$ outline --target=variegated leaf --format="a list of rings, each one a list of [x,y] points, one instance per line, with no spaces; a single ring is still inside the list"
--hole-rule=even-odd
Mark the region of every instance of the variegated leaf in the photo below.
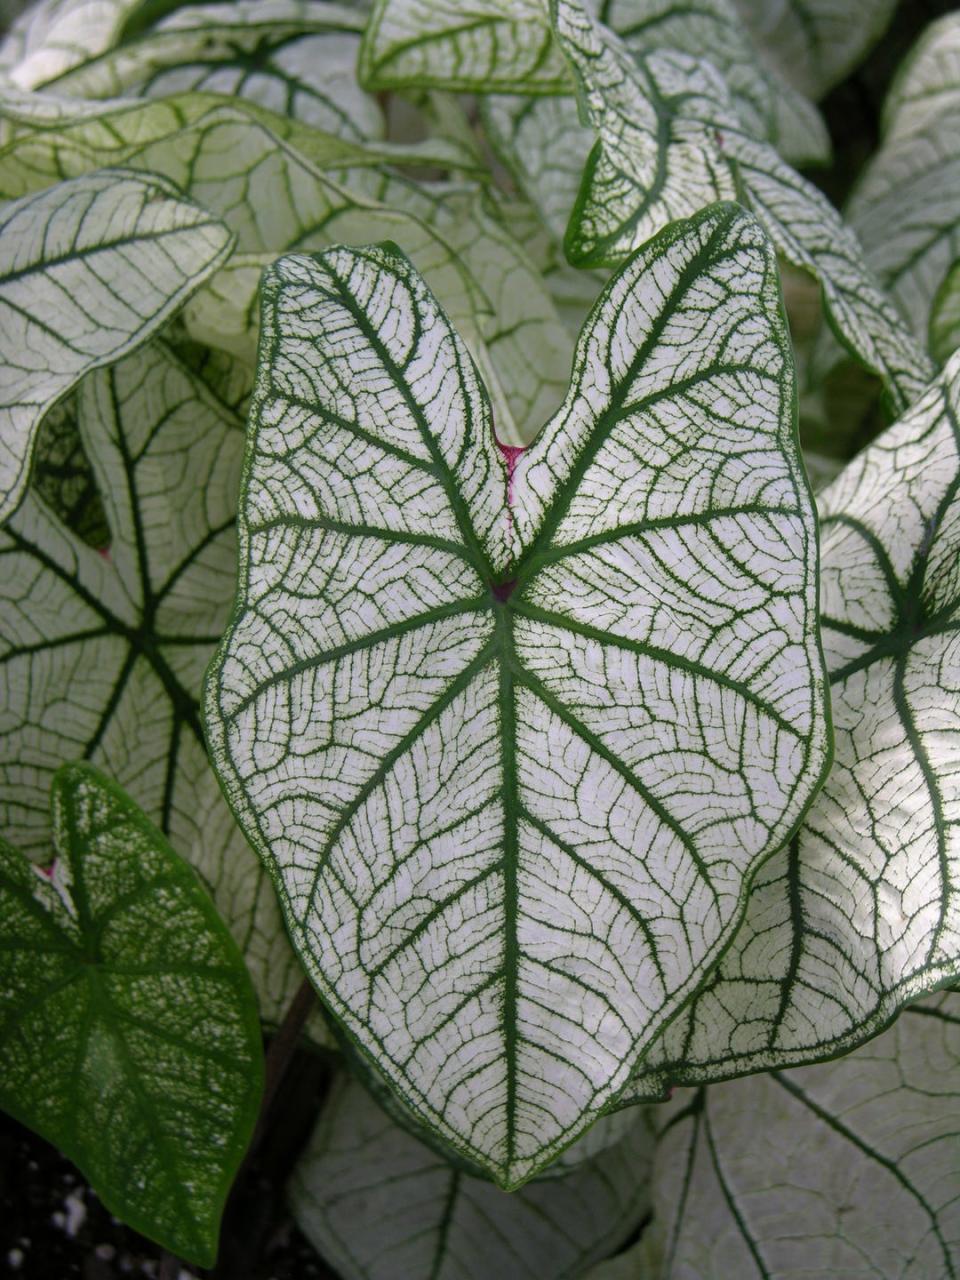
[[[11,203],[0,211],[0,350],[4,359],[0,388],[0,519],[5,519],[21,500],[27,483],[36,434],[45,413],[77,384],[85,373],[122,357],[143,342],[169,318],[203,279],[222,263],[231,247],[231,236],[221,221],[181,196],[175,188],[156,175],[106,171],[59,184],[54,189]]]
[[[846,212],[864,247],[869,262],[896,299],[921,343],[927,343],[934,300],[951,267],[960,257],[960,153],[956,142],[960,134],[960,14],[954,13],[931,25],[902,67],[884,108],[884,142],[858,182]]]
[[[0,46],[0,72],[20,88],[33,89],[41,86],[89,58],[109,48],[118,36],[127,15],[137,6],[138,0],[40,0],[28,6],[16,20]]]
[[[243,442],[242,423],[161,345],[153,344],[109,369],[85,378],[78,392],[78,424],[112,532],[109,552],[102,556],[64,527],[38,498],[30,493],[0,536],[0,762],[0,830],[23,852],[42,859],[50,846],[46,797],[52,772],[63,760],[88,758],[124,786],[203,877],[246,955],[267,1020],[278,1021],[302,974],[287,945],[272,888],[226,808],[206,756],[196,703],[204,667],[223,630],[235,587],[235,509]]]
[[[773,148],[749,137],[741,127],[719,77],[707,63],[674,53],[635,59],[613,34],[592,18],[580,0],[556,0],[556,29],[581,85],[585,107],[597,136],[567,233],[566,245],[571,261],[587,265],[616,262],[672,219],[686,216],[714,199],[739,197],[755,212],[782,255],[819,279],[834,328],[854,355],[884,378],[894,406],[901,410],[918,394],[933,373],[932,365],[912,338],[896,309],[876,284],[855,237],[823,195],[779,158]]]
[[[815,526],[794,438],[792,369],[773,255],[755,220],[733,206],[718,206],[652,240],[611,282],[580,337],[568,397],[533,445],[521,454],[496,447],[486,396],[462,344],[407,261],[389,246],[283,259],[265,276],[262,346],[241,509],[238,612],[207,678],[206,721],[215,761],[234,811],[274,875],[292,935],[317,987],[352,1037],[424,1125],[510,1187],[535,1174],[616,1098],[637,1058],[720,954],[741,916],[748,876],[798,821],[827,764],[828,741],[815,613]]]
[[[0,913],[4,925],[0,961],[0,1105],[60,1148],[83,1171],[106,1208],[143,1233],[192,1261],[210,1267],[216,1258],[221,1211],[256,1121],[263,1078],[261,1039],[254,994],[236,946],[192,871],[129,798],[88,765],[65,765],[53,776],[52,843],[58,859],[46,874],[0,839]]]
[[[529,98],[492,94],[480,101],[484,124],[497,153],[520,189],[539,212],[545,224],[559,241],[563,240],[594,140],[594,133],[581,123],[575,98],[562,96]]]
[[[895,1276],[904,1280],[950,1279],[960,1274],[960,1161],[956,1158],[960,1119],[960,998],[946,993],[924,1005],[908,1008],[884,1035],[847,1056],[826,1064],[761,1075],[677,1096],[659,1138],[654,1177],[654,1222],[646,1256],[660,1259],[659,1269],[650,1274],[639,1257],[630,1280],[794,1280],[870,1280]]]
[[[816,108],[758,51],[737,11],[735,0],[613,0],[601,0],[596,16],[621,38],[631,53],[643,55],[671,50],[707,60],[721,73],[742,126],[753,137],[771,142],[783,156],[795,163],[824,162],[830,155],[830,142],[826,127]]]
[[[776,0],[735,0],[737,10],[761,47],[784,76],[810,97],[818,100],[858,64],[882,35],[896,8],[897,0]]]
[[[901,1005],[960,976],[960,577],[960,353],[939,381],[820,495],[822,635],[832,686],[835,758],[831,773],[794,840],[761,868],[754,882],[745,921],[709,984],[652,1049],[627,1096],[656,1097],[670,1081],[701,1081],[806,1061],[845,1051],[884,1026]]]
[[[357,140],[381,135],[384,124],[377,103],[356,84],[355,69],[364,15],[341,5],[321,0],[242,0],[237,3],[196,4],[179,10],[145,32],[89,60],[57,79],[53,86],[59,95],[87,98],[117,98],[137,94],[154,98],[196,91],[245,98],[274,111],[336,135]]]
[[[344,1076],[335,1084],[291,1181],[290,1202],[297,1225],[343,1280],[485,1280],[492,1275],[501,1280],[575,1280],[590,1263],[618,1246],[636,1227],[648,1209],[652,1135],[645,1117],[637,1115],[620,1141],[571,1165],[557,1176],[534,1181],[511,1195],[454,1167],[393,1123],[359,1084]]]
[[[359,79],[366,87],[378,90],[409,87],[530,94],[569,92],[571,87],[567,70],[550,30],[548,0],[377,0],[364,36],[358,68]]]
[[[480,0],[467,6],[411,0],[379,0],[365,37],[360,66],[361,78],[372,88],[427,86],[483,93],[569,94],[574,86],[550,35],[548,0],[524,0],[519,9],[514,0]],[[597,6],[602,21],[618,32],[633,51],[674,50],[708,57],[725,78],[746,130],[770,141],[795,160],[824,160],[829,154],[829,137],[816,109],[759,56],[733,6],[733,0],[702,0],[694,7],[685,0],[606,0]]]

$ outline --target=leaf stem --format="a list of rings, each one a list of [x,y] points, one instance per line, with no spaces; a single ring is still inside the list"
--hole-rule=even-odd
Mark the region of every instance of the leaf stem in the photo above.
[[[304,977],[287,1010],[276,1034],[273,1038],[266,1056],[264,1090],[258,1119],[247,1155],[248,1162],[263,1138],[274,1099],[291,1061],[306,1022],[316,1003],[316,994],[309,978]]]

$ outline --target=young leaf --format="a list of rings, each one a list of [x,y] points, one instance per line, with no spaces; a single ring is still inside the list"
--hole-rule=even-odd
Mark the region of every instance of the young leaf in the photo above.
[[[206,760],[196,701],[204,666],[225,625],[235,585],[235,509],[243,442],[242,424],[158,342],[83,381],[78,392],[78,426],[105,508],[112,539],[107,557],[99,554],[64,527],[38,498],[30,492],[0,536],[0,676],[4,714],[0,727],[0,828],[26,854],[43,857],[50,845],[46,797],[52,772],[63,759],[90,758],[127,789],[202,875],[247,956],[267,1020],[277,1021],[302,975],[286,944],[272,888],[229,814]]]
[[[929,27],[900,71],[884,108],[884,142],[859,181],[847,208],[847,217],[860,238],[870,264],[894,296],[918,338],[926,343],[934,299],[951,266],[960,258],[960,157],[956,143],[960,126],[960,14],[951,14]]]
[[[648,1207],[647,1179],[652,1153],[651,1131],[644,1116],[636,1115],[622,1140],[553,1177],[530,1183],[511,1195],[452,1166],[392,1122],[358,1083],[342,1076],[332,1091],[290,1183],[290,1203],[298,1227],[344,1280],[394,1280],[401,1276],[431,1277],[435,1280],[543,1280],[574,1280],[586,1266],[618,1246],[640,1222]]]
[[[958,892],[960,801],[957,744],[960,739],[960,583],[956,570],[960,547],[960,353],[933,387],[820,495],[822,639],[831,676],[835,750],[833,769],[794,840],[759,870],[744,922],[710,983],[652,1049],[627,1096],[657,1097],[667,1083],[701,1081],[806,1061],[842,1052],[881,1029],[903,1004],[960,976],[960,896]]]
[[[802,1276],[817,1280],[851,1277],[953,1278],[960,1272],[960,1163],[956,1158],[960,1106],[960,999],[947,993],[924,1005],[907,1009],[884,1035],[837,1061],[787,1072],[764,1074],[677,1097],[662,1130],[655,1165],[652,1253],[661,1257],[660,1280],[720,1280]]]
[[[857,241],[827,199],[779,158],[773,148],[749,137],[739,123],[720,79],[708,64],[674,53],[635,59],[614,35],[592,19],[580,0],[556,0],[556,29],[581,85],[584,105],[597,135],[567,233],[566,248],[571,261],[585,265],[617,262],[671,219],[686,216],[714,199],[740,197],[755,213],[786,260],[819,278],[829,316],[841,339],[857,358],[884,378],[894,406],[901,411],[925,386],[934,368],[909,333],[897,311],[875,283]]]
[[[737,10],[768,58],[801,92],[814,99],[819,99],[855,67],[884,32],[896,8],[897,0],[792,0],[771,4],[769,0],[735,0]]]
[[[354,73],[364,15],[340,5],[312,0],[243,0],[239,3],[194,5],[181,9],[142,34],[90,60],[57,79],[53,86],[58,95],[86,98],[115,98],[137,94],[153,98],[195,91],[245,98],[277,112],[334,134],[356,140],[382,135],[383,117],[374,99],[359,89]]]
[[[0,959],[0,1106],[55,1144],[78,1165],[110,1212],[188,1260],[207,1267],[215,1261],[221,1211],[255,1123],[262,1085],[262,1049],[254,995],[238,950],[192,871],[124,793],[87,765],[66,765],[53,776],[52,831],[57,860],[49,878],[0,839],[0,911],[5,923]]]
[[[353,1038],[421,1122],[510,1187],[535,1174],[619,1094],[638,1055],[702,979],[740,920],[749,875],[797,822],[822,776],[828,753],[824,684],[815,625],[815,522],[794,439],[794,384],[774,258],[757,222],[734,206],[718,206],[664,232],[627,264],[602,296],[580,338],[566,401],[529,450],[504,458],[494,438],[485,394],[462,344],[408,262],[391,246],[282,259],[264,276],[262,345],[241,503],[237,614],[208,675],[205,716],[214,759],[236,815],[274,875],[294,941],[318,988]]]
[[[59,184],[56,188],[9,204],[0,212],[0,305],[5,371],[0,394],[0,520],[6,519],[21,499],[27,484],[36,433],[46,412],[92,369],[113,362],[143,342],[166,321],[200,282],[220,265],[230,250],[231,235],[219,220],[185,199],[159,176],[108,170]]]
[[[569,74],[550,30],[548,0],[414,0],[377,0],[362,42],[358,71],[361,83],[373,90],[417,87],[467,91],[533,94],[570,92]]]

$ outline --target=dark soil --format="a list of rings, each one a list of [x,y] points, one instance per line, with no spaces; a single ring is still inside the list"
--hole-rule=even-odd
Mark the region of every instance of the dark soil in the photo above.
[[[321,1058],[298,1052],[285,1076],[280,1100],[256,1156],[242,1173],[225,1212],[218,1266],[212,1271],[173,1265],[171,1259],[161,1274],[162,1249],[112,1217],[74,1166],[53,1147],[0,1111],[0,1277],[11,1280],[113,1280],[122,1278],[162,1280],[338,1280],[294,1225],[282,1199],[284,1183],[308,1134],[327,1083],[327,1070]]]

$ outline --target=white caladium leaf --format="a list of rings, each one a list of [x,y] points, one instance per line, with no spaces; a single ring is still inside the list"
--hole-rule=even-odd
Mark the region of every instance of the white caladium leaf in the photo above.
[[[364,36],[358,68],[359,79],[366,87],[378,90],[409,87],[530,94],[570,92],[572,86],[565,63],[550,30],[548,0],[377,0]]]
[[[552,38],[547,0],[525,0],[519,8],[514,0],[481,0],[468,6],[409,0],[380,0],[367,28],[360,65],[361,78],[372,88],[428,86],[484,93],[572,93],[573,83]],[[618,32],[633,51],[672,49],[708,57],[725,77],[745,127],[757,137],[769,139],[796,160],[824,160],[829,154],[829,137],[816,109],[760,57],[730,0],[700,0],[695,8],[684,0],[607,0],[599,6],[601,20]]]
[[[545,224],[559,241],[563,240],[595,138],[592,130],[582,125],[575,98],[562,96],[530,98],[504,95],[492,95],[481,100],[481,108],[487,133],[499,156],[526,197],[537,209]]]
[[[821,494],[821,616],[824,651],[831,676],[835,750],[834,767],[795,838],[757,872],[744,922],[711,980],[651,1050],[627,1097],[658,1097],[669,1083],[702,1081],[806,1061],[842,1052],[879,1030],[907,1002],[960,976],[960,701],[960,585],[956,573],[960,544],[960,353],[935,385]]]
[[[960,1163],[957,1159],[957,1135],[960,1130],[960,997],[944,993],[925,1005],[908,1008],[885,1034],[847,1056],[826,1064],[761,1075],[680,1095],[672,1102],[659,1141],[654,1177],[654,1218],[650,1253],[661,1258],[657,1280],[765,1280],[769,1277],[811,1280],[954,1277],[960,1272]],[[647,1280],[649,1273],[637,1269],[634,1280]]]
[[[146,340],[171,316],[197,285],[223,262],[231,247],[231,235],[219,219],[187,200],[159,176],[106,171],[59,184],[56,188],[9,204],[0,213],[0,320],[4,369],[0,390],[0,519],[5,519],[21,499],[28,480],[35,436],[45,413],[90,370],[116,360]]]
[[[138,0],[41,0],[27,8],[16,20],[0,46],[0,72],[23,90],[37,88],[111,46],[117,37],[128,14],[137,6]]]
[[[53,86],[57,94],[90,98],[117,98],[138,93],[152,98],[197,91],[246,98],[272,110],[334,134],[355,139],[380,136],[384,128],[377,102],[356,85],[355,68],[365,17],[354,10],[322,0],[242,0],[238,3],[197,5],[178,10],[148,30],[59,77]]]
[[[951,267],[960,257],[960,155],[956,144],[960,131],[960,14],[955,13],[930,26],[902,67],[884,109],[884,143],[868,165],[848,204],[847,217],[863,244],[868,260],[907,316],[917,337],[926,344],[934,299]]]
[[[778,4],[766,0],[735,0],[736,7],[749,29],[774,64],[806,95],[818,100],[857,65],[883,33],[896,8],[897,0],[779,0]]]
[[[511,1195],[454,1167],[394,1123],[359,1084],[343,1076],[333,1088],[291,1180],[289,1198],[295,1221],[317,1250],[344,1280],[395,1280],[399,1277],[429,1276],[436,1280],[485,1280],[494,1275],[503,1280],[574,1280],[590,1263],[618,1246],[637,1227],[649,1205],[647,1182],[654,1142],[645,1116],[636,1116],[622,1140],[554,1177],[533,1182]]]
[[[602,0],[597,11],[601,21],[620,36],[626,46],[637,55],[672,50],[708,60],[722,75],[742,125],[752,136],[772,142],[785,157],[796,163],[827,160],[831,151],[827,129],[817,110],[758,50],[731,0],[629,0]]]
[[[668,222],[716,199],[740,197],[755,213],[786,260],[818,277],[833,326],[853,354],[885,380],[894,407],[902,410],[928,382],[934,368],[909,333],[895,307],[876,284],[856,238],[824,196],[785,163],[771,146],[751,139],[741,127],[719,77],[708,64],[676,53],[634,58],[618,38],[591,17],[580,0],[556,0],[556,29],[581,85],[583,104],[597,135],[567,233],[566,248],[571,261],[587,265],[616,262]]]
[[[237,130],[257,126],[270,132],[277,146],[295,149],[302,162],[339,173],[389,164],[395,166],[438,167],[477,176],[477,157],[449,139],[428,139],[420,143],[402,144],[338,136],[279,114],[249,99],[232,97],[228,106],[222,95],[206,92],[188,92],[155,99],[110,99],[103,101],[61,97],[47,93],[29,93],[0,86],[0,116],[9,136],[0,153],[0,188],[9,199],[104,165],[143,167],[143,157],[151,149],[184,150],[207,128],[232,122]],[[220,181],[237,180],[247,172],[242,157],[236,167],[221,160]],[[250,197],[242,192],[239,202],[248,204]]]
[[[816,527],[793,433],[794,378],[773,253],[755,220],[734,206],[717,206],[653,239],[611,282],[581,335],[566,401],[527,451],[497,448],[485,394],[464,347],[408,262],[390,246],[283,259],[265,275],[261,351],[240,514],[240,574],[236,615],[208,675],[205,716],[214,759],[235,814],[273,873],[294,941],[318,989],[351,1036],[421,1122],[508,1187],[524,1181],[579,1135],[624,1086],[635,1061],[719,956],[741,917],[748,876],[798,821],[825,769],[829,747],[815,612]]]
[[[557,237],[552,234],[533,205],[521,199],[502,200],[499,206],[500,217],[535,268],[552,300],[557,313],[568,331],[576,338],[609,273],[602,270],[592,271],[571,267],[567,261]]]
[[[518,246],[508,211],[499,219],[495,205],[488,208],[475,192],[451,192],[437,202],[433,211],[427,214],[431,225],[452,249],[479,290],[473,325],[460,326],[462,335],[479,367],[490,394],[497,435],[501,442],[513,446],[528,444],[546,419],[555,411],[566,393],[574,342],[562,322],[538,268]],[[463,306],[449,305],[441,278],[441,288],[433,290],[451,318]],[[600,290],[594,284],[591,302]]]
[[[261,1038],[254,995],[238,949],[194,874],[131,800],[88,764],[61,767],[53,778],[51,811],[54,865],[44,873],[0,838],[0,913],[4,927],[0,961],[0,1105],[62,1149],[81,1169],[106,1207],[130,1225],[199,1265],[211,1266],[216,1257],[221,1211],[257,1118],[263,1075]]]
[[[153,344],[107,370],[91,374],[78,388],[78,424],[110,525],[111,541],[106,557],[84,544],[30,492],[0,536],[0,796],[0,829],[22,852],[44,858],[50,845],[46,799],[52,772],[64,759],[90,759],[124,786],[209,884],[219,909],[243,948],[267,1020],[278,1020],[302,974],[286,943],[272,887],[226,808],[206,756],[196,705],[203,669],[225,625],[235,585],[235,509],[243,442],[242,423],[160,344]]]

